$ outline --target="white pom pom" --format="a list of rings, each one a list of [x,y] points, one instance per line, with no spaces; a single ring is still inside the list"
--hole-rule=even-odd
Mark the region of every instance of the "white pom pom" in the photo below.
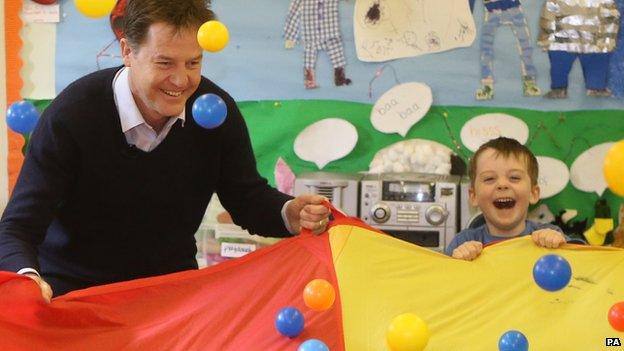
[[[396,173],[400,173],[405,171],[405,167],[400,163],[397,162],[393,164],[393,169],[392,171]]]
[[[449,166],[451,165],[444,164],[437,167],[436,168],[434,172],[434,173],[439,174],[450,174],[451,167]]]
[[[416,164],[423,165],[427,163],[427,160],[428,158],[426,154],[422,152],[419,152],[414,154],[414,160]]]
[[[409,167],[410,160],[410,156],[405,154],[402,154],[399,158],[399,160],[398,161],[405,166]]]
[[[397,160],[398,156],[398,154],[395,150],[391,149],[390,149],[387,154],[386,157],[388,159],[392,161],[393,161]]]
[[[404,154],[410,155],[414,153],[414,147],[413,142],[406,142],[405,146],[404,147]]]
[[[449,150],[441,149],[443,148],[438,148],[435,152],[435,153],[439,158],[444,160],[449,159],[450,159],[450,154],[451,154]]]
[[[429,156],[431,156],[434,152],[431,146],[427,144],[421,146],[421,152],[426,155]]]
[[[393,170],[393,165],[395,165],[391,162],[387,162],[389,163],[384,163],[383,171],[386,172],[392,172]]]
[[[399,143],[394,144],[394,146],[392,146],[391,151],[394,151],[399,154],[404,152],[404,147],[403,143],[399,142]]]

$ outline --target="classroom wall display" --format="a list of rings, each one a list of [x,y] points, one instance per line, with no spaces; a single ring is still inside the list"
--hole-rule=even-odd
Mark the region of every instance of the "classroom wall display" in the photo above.
[[[466,37],[466,45],[447,50],[389,60],[364,62],[358,58],[355,18],[363,18],[357,10],[360,2],[369,8],[364,15],[378,23],[368,23],[369,29],[404,15],[425,16],[431,25],[439,25],[439,2],[419,1],[420,11],[395,11],[394,6],[414,6],[412,2],[380,0],[338,1],[329,13],[339,28],[344,54],[346,78],[352,80],[351,84],[335,85],[335,64],[326,50],[317,52],[315,76],[316,89],[306,89],[303,63],[306,55],[305,43],[301,41],[290,50],[285,50],[284,29],[289,12],[296,1],[281,0],[268,6],[265,1],[213,0],[212,7],[230,32],[230,43],[221,52],[204,54],[202,73],[230,92],[238,102],[248,123],[260,172],[273,183],[276,162],[280,156],[294,173],[319,170],[318,164],[297,157],[293,148],[296,136],[307,127],[330,116],[338,116],[355,126],[359,140],[349,153],[324,165],[324,171],[360,171],[368,169],[376,153],[385,147],[401,141],[417,138],[433,141],[444,145],[467,162],[476,144],[469,148],[461,136],[462,128],[473,118],[488,114],[506,114],[521,121],[524,142],[538,155],[558,159],[569,167],[576,156],[595,145],[624,138],[624,127],[620,127],[624,104],[611,82],[618,82],[617,64],[610,62],[609,81],[614,97],[588,96],[580,65],[574,64],[570,73],[566,99],[548,99],[541,96],[524,96],[521,88],[521,57],[514,48],[518,40],[509,26],[498,27],[495,33],[493,65],[496,77],[496,95],[491,100],[475,100],[475,91],[481,87],[480,44],[488,8],[478,1],[471,15],[474,31],[472,40]],[[79,13],[72,0],[60,0],[60,22],[56,25],[56,49],[54,53],[55,91],[59,92],[78,77],[101,68],[121,65],[117,38],[111,23],[123,16],[118,10],[123,0],[118,1],[112,17],[91,18]],[[399,133],[385,134],[374,128],[370,119],[375,103],[387,92],[398,86],[414,82],[428,86],[431,92],[431,107],[416,123]],[[568,183],[561,192],[543,200],[556,212],[563,208],[576,207],[581,215],[592,215],[592,204],[598,195],[579,191]],[[530,44],[535,47],[543,1],[524,1],[522,6],[530,36]],[[534,50],[532,57],[537,73],[536,86],[546,93],[550,88],[548,52]],[[9,139],[17,144],[9,149],[9,168],[15,175],[20,165],[23,137],[9,133]],[[615,208],[622,200],[605,190],[611,206]],[[22,0],[5,2],[18,13]],[[16,93],[8,102],[31,98],[19,95],[20,89],[12,89]],[[42,110],[50,100],[36,100],[35,105]],[[469,1],[457,1],[456,9],[463,11]],[[8,30],[5,25],[5,34],[19,37],[20,30]],[[20,73],[19,67],[7,65],[7,73]],[[419,102],[410,96],[405,99],[406,106]],[[7,47],[7,58],[10,50],[19,51],[19,46]],[[7,85],[21,82],[17,79],[7,79]],[[616,46],[612,56],[617,56],[622,46]],[[6,15],[7,22],[20,17]],[[309,5],[320,1],[304,0]]]
[[[486,114],[474,117],[463,125],[460,134],[462,141],[466,147],[472,151],[476,151],[483,144],[489,140],[502,136],[515,139],[523,145],[527,142],[529,135],[529,130],[527,124],[523,121],[513,116],[501,113],[494,113],[492,114]]]
[[[5,123],[0,122],[0,165],[8,165],[7,154],[7,127]],[[4,208],[8,200],[8,172],[3,172],[0,175],[0,208]],[[4,31],[0,31],[0,72],[6,72],[6,62],[5,38]],[[4,121],[6,114],[6,87],[4,84],[0,84],[0,121]],[[4,7],[0,7],[0,28],[4,28]]]
[[[404,137],[410,128],[420,120],[428,112],[433,100],[432,93],[430,87],[425,84],[416,82],[410,82],[395,86],[383,94],[375,103],[371,112],[370,120],[372,124],[379,132],[386,133],[397,133]]]
[[[540,188],[540,199],[552,197],[562,191],[567,185],[570,178],[570,172],[566,164],[559,160],[551,157],[540,156],[536,156],[538,163],[539,171],[538,184]]]
[[[318,88],[315,71],[316,63],[319,52],[326,52],[330,58],[334,71],[334,82],[336,86],[350,85],[352,80],[345,76],[345,68],[346,62],[342,37],[338,5],[340,0],[326,0],[322,1],[312,0],[292,0],[286,19],[286,23],[284,29],[285,49],[293,49],[298,41],[303,42],[304,50],[304,85],[306,89]]]
[[[570,170],[571,174],[570,179],[573,185],[579,190],[587,192],[594,192],[599,195],[602,195],[607,188],[606,180],[603,174],[603,163],[608,151],[614,144],[614,142],[607,142],[589,148],[576,158],[572,164]]]
[[[608,72],[609,80],[609,89],[613,92],[613,96],[620,98],[624,98],[624,48],[619,44],[611,54],[610,58],[609,73]],[[616,4],[620,12],[620,29],[622,29],[624,21],[623,17],[624,5],[624,0],[615,0]],[[624,43],[624,30],[619,30],[617,37],[617,42]]]
[[[479,43],[480,27],[476,27],[476,39],[470,46],[436,53],[381,62],[362,62],[357,58],[353,22],[356,3],[352,0],[338,2],[338,22],[343,43],[347,76],[354,82],[349,86],[335,86],[333,64],[327,52],[319,51],[316,66],[316,81],[319,89],[306,89],[302,83],[303,73],[302,61],[305,57],[305,45],[298,45],[291,51],[285,49],[284,25],[292,2],[283,0],[266,7],[266,1],[213,0],[213,9],[230,31],[230,44],[217,54],[206,54],[204,58],[203,73],[224,87],[239,101],[298,99],[327,99],[373,103],[380,95],[369,96],[369,83],[381,65],[390,64],[395,71],[400,82],[420,81],[431,87],[437,105],[514,107],[548,111],[557,110],[606,109],[623,108],[622,100],[590,98],[586,94],[580,67],[574,66],[570,74],[569,99],[554,100],[522,96],[518,71],[520,58],[515,47],[516,39],[510,28],[502,27],[496,32],[493,65],[496,70],[496,95],[493,100],[478,102],[474,99],[475,89],[479,87],[480,68],[479,57]],[[69,0],[60,1],[62,21],[57,26],[56,77],[57,92],[77,78],[98,68],[122,65],[109,18],[92,19],[81,15]],[[526,1],[522,6],[532,33],[531,42],[535,46],[542,1]],[[549,65],[547,53],[535,50],[533,60],[538,72],[537,85],[543,90],[547,90],[550,83],[548,75]],[[375,80],[375,92],[385,92],[397,84],[388,75]],[[483,23],[485,9],[480,2],[475,5],[473,16],[475,23]],[[391,2],[381,0],[379,5]]]
[[[320,170],[330,162],[341,158],[347,155],[352,151],[356,144],[358,139],[358,135],[355,127],[349,122],[339,118],[325,118],[308,126],[296,137],[293,148],[296,154],[303,160],[314,162]]]
[[[490,100],[494,98],[494,75],[493,71],[494,53],[494,38],[500,26],[510,26],[517,42],[516,46],[520,55],[520,77],[518,86],[522,85],[522,94],[526,97],[535,97],[541,95],[541,91],[537,84],[537,70],[533,61],[533,46],[528,21],[520,1],[501,1],[484,1],[485,12],[480,37],[480,55],[481,87],[476,90],[475,95],[476,100]],[[513,42],[507,42],[502,44],[509,45]]]
[[[413,172],[443,174],[449,175],[452,167],[451,160],[452,150],[447,146],[431,140],[415,138],[402,141],[392,144],[378,151],[373,158],[370,164],[368,171],[372,173],[390,173]]]
[[[6,100],[6,104],[2,112],[3,117],[1,122],[6,133],[3,133],[7,144],[6,155],[7,160],[6,173],[1,175],[0,177],[6,177],[6,183],[8,183],[8,192],[12,189],[22,164],[23,158],[21,151],[24,141],[22,136],[6,128],[6,108],[12,103],[21,99],[22,79],[20,73],[22,65],[22,61],[20,57],[20,51],[22,47],[22,41],[20,35],[20,29],[23,23],[20,18],[21,5],[21,1],[6,1],[3,8],[4,12],[3,20],[4,22],[4,43],[5,54]]]
[[[439,52],[461,47],[469,46],[474,42],[476,30],[468,2],[464,0],[439,1],[431,0],[412,1],[408,0],[356,0],[353,19],[353,24],[356,50],[358,59],[369,62],[378,62]]]
[[[609,67],[609,62],[617,44],[620,15],[615,0],[574,1],[570,2],[563,0],[546,0],[541,11],[538,43],[543,49],[547,50],[550,63],[551,90],[545,96],[549,98],[567,98],[568,78],[573,62],[578,58],[583,70],[587,95],[600,97],[611,96],[612,92],[608,89]]]
[[[356,127],[359,141],[349,154],[326,165],[322,171],[335,172],[356,172],[377,169],[383,164],[375,160],[384,160],[383,166],[394,167],[395,162],[390,162],[390,157],[375,157],[396,145],[416,139],[431,141],[443,146],[467,162],[473,153],[460,139],[460,131],[467,122],[478,116],[493,113],[503,113],[518,119],[528,127],[528,139],[525,143],[536,155],[553,158],[564,163],[567,169],[571,169],[573,161],[593,145],[620,139],[624,133],[624,125],[614,123],[614,116],[621,116],[621,111],[612,110],[596,111],[545,112],[524,109],[445,106],[433,106],[423,119],[409,130],[405,137],[398,134],[386,134],[378,132],[367,119],[372,109],[370,104],[332,100],[290,100],[286,101],[244,102],[239,104],[248,124],[260,173],[272,180],[277,160],[281,157],[295,174],[319,170],[315,163],[300,159],[291,148],[298,133],[309,125],[328,116],[324,112],[330,109]],[[562,191],[543,199],[539,202],[548,205],[552,213],[556,214],[566,209],[576,209],[578,213],[576,219],[591,218],[594,212],[593,205],[599,197],[598,193],[579,190],[567,181]],[[619,206],[624,200],[607,189],[602,194],[612,209],[613,214],[618,213]],[[277,124],[281,126],[279,134],[265,126]],[[402,166],[408,165],[408,161],[403,165],[402,160],[403,153],[397,153],[396,159]]]

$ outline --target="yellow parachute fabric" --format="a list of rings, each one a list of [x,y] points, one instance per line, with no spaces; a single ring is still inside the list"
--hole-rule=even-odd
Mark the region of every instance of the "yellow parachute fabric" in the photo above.
[[[624,249],[570,245],[555,250],[538,247],[527,237],[508,240],[485,248],[480,257],[473,261],[458,260],[364,228],[352,225],[336,225],[329,230],[333,258],[341,296],[346,351],[388,351],[385,339],[386,329],[395,316],[408,312],[416,314],[428,324],[431,336],[425,351],[498,351],[498,338],[508,330],[519,330],[528,338],[530,351],[589,351],[605,349],[605,337],[618,337],[624,342],[624,333],[612,329],[607,318],[608,310],[615,303],[624,300]],[[534,281],[532,274],[533,265],[540,257],[549,253],[555,253],[566,258],[572,267],[572,279],[566,288],[556,292],[543,291]]]

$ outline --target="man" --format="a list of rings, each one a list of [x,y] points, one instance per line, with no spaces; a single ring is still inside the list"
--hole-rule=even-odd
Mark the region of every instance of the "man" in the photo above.
[[[258,234],[284,236],[296,233],[303,227],[318,233],[324,230],[328,215],[321,196],[303,196],[294,199],[271,188],[257,172],[248,133],[243,119],[232,98],[208,79],[201,77],[202,51],[195,38],[200,24],[215,17],[203,0],[129,0],[124,19],[124,37],[120,42],[125,67],[102,70],[79,79],[60,93],[43,114],[32,136],[30,148],[10,201],[0,222],[0,269],[27,274],[39,284],[44,298],[91,286],[196,268],[194,234],[200,223],[212,193],[216,192],[236,223]],[[193,101],[204,93],[215,93],[225,101],[228,111],[226,121],[218,128],[207,130],[197,125],[190,114]]]

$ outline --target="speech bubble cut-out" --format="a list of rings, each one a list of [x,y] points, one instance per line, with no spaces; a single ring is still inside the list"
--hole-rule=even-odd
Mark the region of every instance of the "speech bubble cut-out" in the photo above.
[[[570,169],[570,180],[575,188],[587,192],[594,192],[601,196],[607,187],[607,184],[603,172],[603,164],[607,153],[614,144],[614,142],[608,142],[593,146],[582,153],[574,160]]]
[[[543,156],[536,156],[539,168],[538,184],[540,188],[540,199],[543,199],[551,197],[562,191],[566,186],[570,177],[569,170],[564,162],[554,158]]]
[[[410,82],[395,86],[383,94],[377,101],[373,107],[370,118],[372,124],[375,129],[383,133],[397,133],[405,137],[410,128],[425,116],[431,106],[433,97],[430,87],[425,84],[416,82]]]
[[[353,125],[344,119],[336,118],[326,118],[307,126],[297,137],[294,143],[294,152],[302,160],[314,162],[320,170],[330,162],[341,158],[349,154],[356,145],[358,138],[357,130]]]
[[[477,116],[467,121],[461,129],[460,136],[463,143],[468,149],[474,152],[484,143],[492,139],[502,136],[515,139],[524,145],[528,139],[529,132],[528,127],[525,122],[520,119],[513,116],[501,113],[492,113]]]

